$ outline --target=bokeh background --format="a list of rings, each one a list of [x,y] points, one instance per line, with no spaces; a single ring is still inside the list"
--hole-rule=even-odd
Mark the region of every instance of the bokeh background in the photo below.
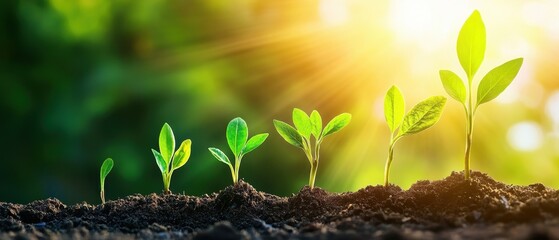
[[[309,165],[302,151],[285,143],[274,130],[271,119],[290,121],[292,108],[297,107],[309,112],[317,108],[327,120],[344,111],[354,115],[350,126],[323,142],[317,185],[331,192],[354,191],[365,186],[381,184],[389,137],[382,112],[383,95],[391,85],[397,84],[405,94],[407,109],[430,95],[446,95],[438,77],[438,69],[450,69],[464,76],[457,59],[455,45],[460,26],[474,9],[479,9],[487,27],[487,54],[474,84],[491,68],[516,57],[524,57],[525,61],[517,78],[501,97],[480,107],[476,120],[472,161],[472,168],[489,174],[496,179],[511,184],[543,183],[550,187],[559,188],[559,21],[559,3],[551,0],[517,1],[446,1],[284,0],[280,1],[236,0],[145,0],[23,0],[0,2],[0,201],[26,203],[37,199],[56,197],[67,203],[98,202],[99,165],[107,156],[115,159],[115,167],[107,180],[107,198],[112,199],[135,193],[161,193],[161,177],[150,150],[156,148],[159,131],[164,122],[170,122],[179,141],[190,137],[193,141],[193,151],[189,162],[174,174],[171,187],[174,192],[195,195],[215,192],[231,184],[229,169],[212,157],[207,148],[211,146],[226,149],[225,128],[230,119],[241,115],[248,123],[250,134],[269,132],[270,136],[263,146],[245,157],[239,175],[259,190],[284,196],[294,193],[307,183]],[[465,121],[463,110],[457,102],[449,100],[439,123],[427,131],[402,139],[397,145],[390,181],[405,188],[421,179],[440,179],[463,168]]]

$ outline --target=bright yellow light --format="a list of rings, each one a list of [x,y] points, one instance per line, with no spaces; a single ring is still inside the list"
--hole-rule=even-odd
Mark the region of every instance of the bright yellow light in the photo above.
[[[322,19],[325,23],[329,25],[334,26],[340,25],[346,23],[348,19],[347,1],[343,0],[321,0],[319,4],[319,12]]]

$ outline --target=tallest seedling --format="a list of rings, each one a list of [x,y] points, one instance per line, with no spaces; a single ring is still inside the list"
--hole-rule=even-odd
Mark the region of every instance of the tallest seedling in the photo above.
[[[467,88],[461,78],[453,72],[448,70],[440,70],[440,77],[443,85],[447,93],[453,98],[461,103],[464,109],[466,116],[466,141],[465,158],[464,162],[465,166],[465,178],[467,181],[470,177],[470,158],[475,114],[479,106],[484,103],[491,101],[503,92],[510,84],[516,76],[523,62],[522,58],[513,59],[489,71],[481,80],[477,89],[477,98],[474,104],[472,97],[472,81],[484,58],[486,46],[486,30],[480,14],[476,9],[466,21],[460,31],[457,42],[457,53],[460,63],[466,74],[467,80]]]

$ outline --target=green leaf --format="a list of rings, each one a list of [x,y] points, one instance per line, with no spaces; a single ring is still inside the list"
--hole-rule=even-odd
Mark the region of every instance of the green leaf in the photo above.
[[[443,85],[445,90],[451,97],[460,102],[465,105],[466,97],[466,89],[464,83],[461,78],[454,73],[454,72],[447,70],[440,70],[439,74]]]
[[[387,92],[385,97],[384,104],[384,112],[386,121],[389,127],[391,132],[395,132],[402,122],[405,112],[405,104],[404,99],[398,87],[392,86]]]
[[[292,115],[293,122],[297,130],[304,138],[309,139],[312,131],[312,125],[309,117],[305,112],[300,109],[294,107]]]
[[[486,47],[486,32],[484,24],[479,11],[475,10],[465,22],[460,31],[457,42],[457,52],[460,63],[467,75],[469,83],[472,80],[479,67],[483,61]]]
[[[442,96],[435,96],[427,99],[417,104],[404,118],[400,131],[399,136],[416,133],[424,130],[434,125],[439,119],[443,109],[446,102],[446,98]]]
[[[230,121],[227,127],[226,134],[227,141],[230,148],[235,156],[239,156],[248,139],[248,128],[246,122],[242,118],[238,117]]]
[[[313,110],[310,116],[310,119],[312,127],[312,131],[311,131],[315,138],[317,139],[320,137],[322,130],[322,119],[318,111],[314,110]]]
[[[277,131],[283,139],[292,145],[301,148],[303,148],[303,141],[302,137],[297,130],[288,124],[284,122],[277,120],[273,120],[273,123]]]
[[[519,71],[521,66],[523,62],[523,58],[518,58],[507,62],[493,69],[487,73],[481,81],[478,88],[477,99],[477,105],[479,105],[494,99],[504,91],[510,84],[514,79]]]
[[[348,125],[351,120],[351,114],[347,113],[343,113],[333,118],[325,127],[322,133],[322,137],[324,137],[337,132],[341,130],[343,128]]]
[[[179,168],[183,166],[188,161],[191,154],[191,146],[192,142],[190,139],[186,139],[188,140],[183,141],[175,153],[172,164],[173,165],[172,170],[178,169]]]
[[[322,137],[325,137],[331,134],[335,133],[339,131],[343,128],[348,125],[351,120],[351,114],[347,113],[343,113],[335,117],[327,123],[325,128],[324,126],[324,131],[322,131]]]
[[[151,149],[154,156],[157,164],[159,168],[163,175],[165,175],[166,174],[168,170],[168,166],[163,157],[159,152],[153,149]]]
[[[104,189],[104,185],[105,179],[107,176],[111,171],[114,165],[114,163],[113,159],[109,158],[108,158],[104,160],[100,169],[100,181],[102,190]]]
[[[258,134],[250,138],[247,143],[242,150],[241,156],[252,151],[257,148],[266,140],[269,135],[268,133],[261,133],[263,134]]]
[[[220,161],[230,166],[232,166],[230,161],[228,157],[219,149],[215,148],[208,148],[208,149],[215,158]]]
[[[175,147],[175,140],[173,132],[169,124],[165,123],[162,128],[160,132],[159,139],[159,146],[161,154],[162,157],[166,164],[167,168],[169,167],[171,160]]]

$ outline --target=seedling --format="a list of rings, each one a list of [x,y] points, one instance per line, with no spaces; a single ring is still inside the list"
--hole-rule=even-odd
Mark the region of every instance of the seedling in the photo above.
[[[385,167],[384,176],[384,186],[388,186],[388,182],[390,167],[392,162],[395,143],[404,136],[420,132],[434,125],[439,120],[447,98],[440,96],[434,96],[426,99],[414,106],[411,111],[404,116],[405,110],[405,104],[403,96],[400,91],[396,86],[392,86],[388,91],[385,97],[384,106],[385,119],[391,132],[390,139],[390,143],[388,151],[388,156]]]
[[[314,110],[309,117],[305,112],[297,108],[293,109],[293,122],[296,128],[284,122],[277,120],[273,121],[276,129],[285,141],[294,146],[302,149],[306,155],[311,166],[309,180],[309,188],[314,188],[319,162],[319,156],[320,146],[325,137],[339,131],[343,128],[348,125],[351,120],[351,115],[347,113],[343,113],[335,117],[322,130],[322,119],[318,111]],[[311,142],[311,134],[314,138],[314,143]]]
[[[102,203],[103,205],[105,202],[105,193],[104,189],[105,179],[112,169],[114,165],[114,161],[110,158],[108,158],[104,160],[100,169],[100,195]]]
[[[169,124],[165,123],[162,128],[160,132],[159,139],[159,148],[160,152],[153,149],[151,149],[154,156],[157,164],[161,172],[164,186],[164,194],[170,194],[170,184],[172,175],[175,170],[185,165],[189,158],[191,153],[191,140],[189,139],[184,140],[176,151],[174,153],[175,145],[175,138],[172,130]]]
[[[259,147],[267,138],[269,134],[265,133],[258,134],[248,139],[248,127],[245,121],[242,118],[238,117],[230,121],[226,130],[226,138],[229,146],[234,156],[235,165],[234,168],[227,155],[217,148],[210,147],[209,150],[216,159],[228,165],[231,171],[234,184],[237,185],[239,178],[239,170],[242,159],[248,153]]]
[[[449,70],[440,70],[440,77],[443,85],[447,93],[453,98],[462,104],[466,115],[466,144],[464,166],[465,164],[465,178],[467,181],[470,177],[470,158],[473,136],[474,118],[478,107],[482,104],[491,101],[503,92],[515,78],[523,62],[523,58],[514,59],[494,68],[485,75],[480,82],[477,91],[477,101],[473,105],[472,92],[472,81],[484,58],[486,43],[486,30],[480,14],[476,9],[465,22],[460,31],[457,42],[457,53],[459,61],[466,74],[467,80],[467,89],[462,79],[456,74]]]

